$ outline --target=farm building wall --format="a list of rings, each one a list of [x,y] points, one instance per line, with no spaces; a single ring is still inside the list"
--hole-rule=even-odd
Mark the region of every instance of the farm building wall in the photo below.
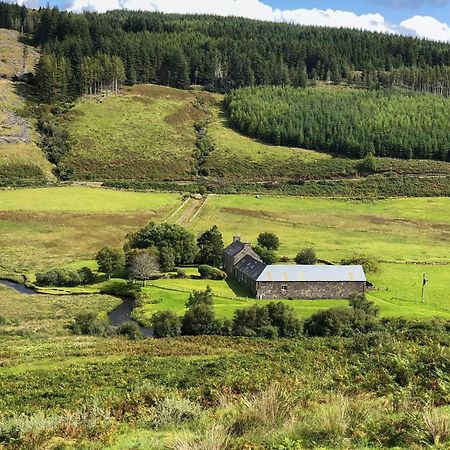
[[[283,282],[278,281],[274,282],[256,282],[256,297],[260,299],[280,299],[284,298],[297,299],[326,299],[349,298],[351,295],[364,293],[365,289],[365,282],[344,281],[296,282]]]

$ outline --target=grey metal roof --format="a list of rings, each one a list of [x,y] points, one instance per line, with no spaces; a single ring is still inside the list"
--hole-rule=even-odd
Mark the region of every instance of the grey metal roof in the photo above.
[[[239,240],[236,240],[227,247],[226,248],[223,252],[231,256],[235,256],[237,254],[244,248],[244,244]]]
[[[247,255],[241,259],[237,265],[236,263],[235,269],[243,273],[249,277],[256,281],[257,279],[267,266],[263,262],[257,259],[250,255]]]
[[[366,278],[362,266],[358,265],[346,266],[348,265],[267,265],[257,279],[258,282],[283,281],[287,282],[300,281],[310,282],[319,281],[327,282],[328,281],[346,281],[365,282]]]

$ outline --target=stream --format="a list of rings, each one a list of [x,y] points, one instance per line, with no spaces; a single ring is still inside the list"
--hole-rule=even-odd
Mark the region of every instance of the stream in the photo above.
[[[123,302],[113,310],[108,313],[108,316],[113,326],[119,326],[130,321],[131,319],[131,314],[133,310],[133,303],[128,300],[123,300]],[[34,290],[27,287],[25,285],[7,280],[0,280],[0,284],[8,287],[22,294],[27,295],[37,295],[38,293]],[[145,327],[139,325],[141,331],[144,336],[149,337],[153,337],[153,331],[151,328]]]

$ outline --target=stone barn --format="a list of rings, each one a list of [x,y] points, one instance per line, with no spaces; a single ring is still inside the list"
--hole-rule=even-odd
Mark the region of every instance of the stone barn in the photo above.
[[[262,299],[332,299],[347,298],[354,294],[361,294],[365,292],[366,286],[366,278],[362,266],[358,265],[265,265],[251,248],[250,244],[241,242],[239,237],[235,237],[232,244],[224,250],[224,269],[229,276],[234,278],[257,298]]]

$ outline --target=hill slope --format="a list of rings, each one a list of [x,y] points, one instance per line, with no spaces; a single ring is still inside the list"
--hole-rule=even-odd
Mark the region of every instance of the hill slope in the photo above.
[[[27,101],[31,88],[24,83],[16,82],[1,78],[10,78],[34,71],[34,66],[39,56],[38,52],[34,48],[20,42],[20,34],[15,31],[0,29],[0,186],[4,185],[27,184],[39,183],[54,179],[52,172],[52,166],[47,160],[44,153],[38,146],[39,137],[34,128],[34,120],[27,110]]]
[[[39,57],[39,54],[36,49],[24,43],[20,42],[20,35],[17,31],[2,29],[0,29],[0,78],[11,78],[25,73],[34,72],[34,67]]]
[[[52,166],[46,158],[42,150],[38,147],[39,137],[34,129],[33,120],[27,117],[26,102],[21,93],[29,88],[22,83],[16,83],[6,80],[0,80],[0,185],[22,184],[37,183],[54,179],[52,172]]]
[[[186,91],[154,85],[139,85],[124,90],[121,95],[108,97],[101,100],[97,98],[87,98],[80,100],[65,118],[65,124],[69,133],[70,152],[61,160],[61,171],[70,174],[71,179],[98,180],[184,180],[193,179],[200,163],[214,176],[234,175],[252,178],[256,175],[253,166],[258,168],[259,176],[270,176],[276,171],[275,166],[287,167],[294,160],[304,162],[331,159],[329,155],[295,148],[270,146],[241,135],[229,128],[221,110],[221,95],[198,91]],[[204,161],[199,161],[196,152],[196,135],[194,123],[206,122],[205,130],[213,140],[214,148]],[[261,165],[267,165],[266,170],[260,173]]]

